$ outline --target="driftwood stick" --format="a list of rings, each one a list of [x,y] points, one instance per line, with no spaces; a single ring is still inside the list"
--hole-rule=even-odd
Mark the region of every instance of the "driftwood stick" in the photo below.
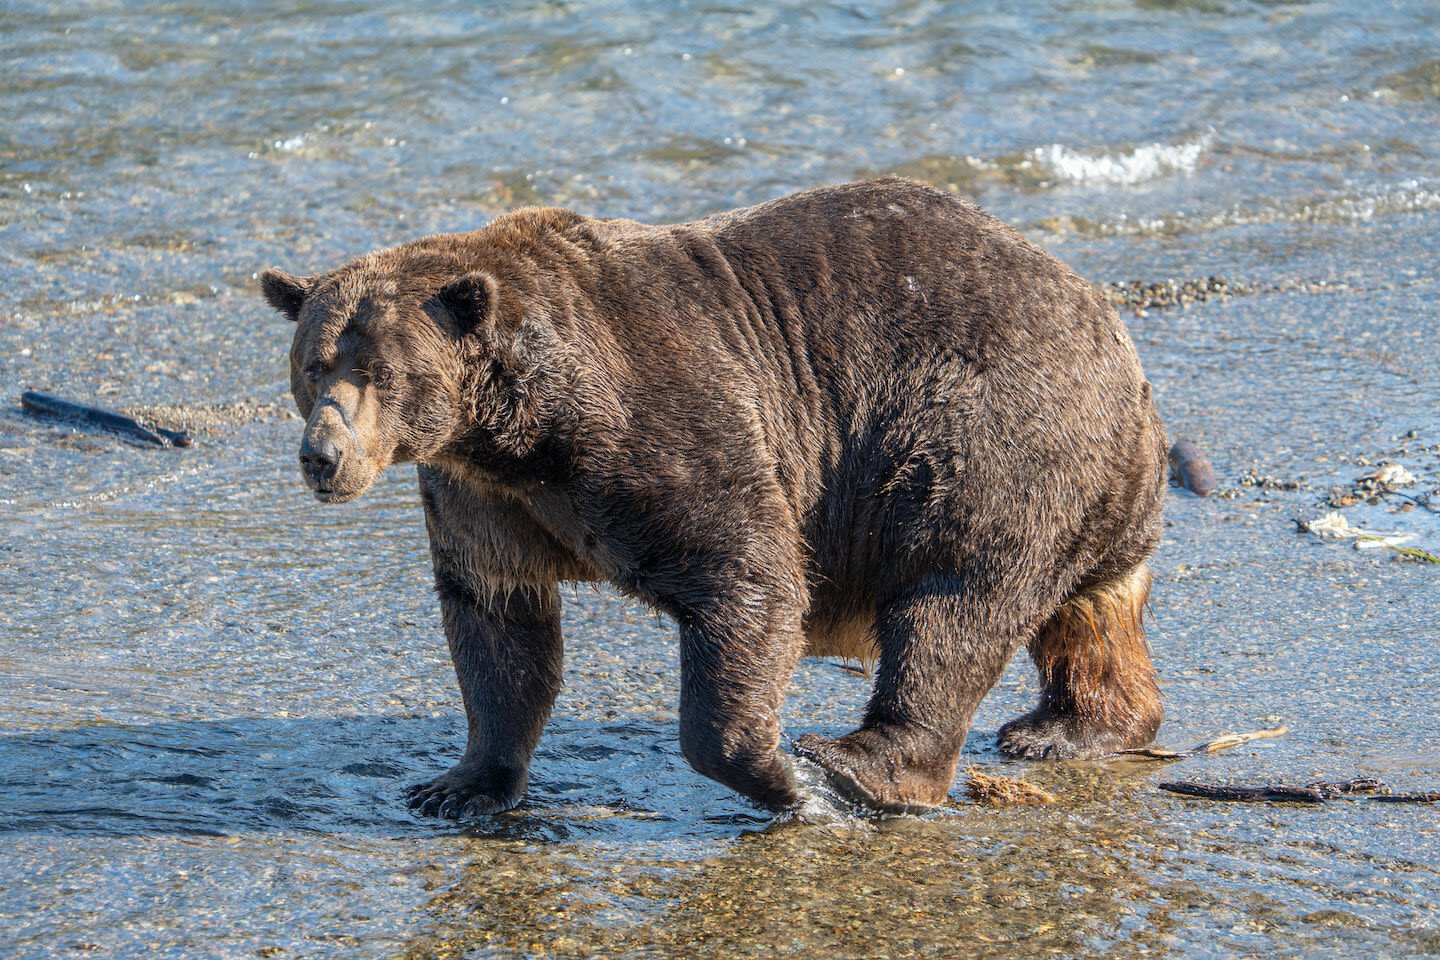
[[[1206,784],[1188,781],[1166,782],[1158,785],[1160,789],[1175,793],[1220,801],[1321,803],[1333,799],[1367,800],[1390,803],[1440,803],[1440,792],[1392,794],[1384,782],[1374,778],[1358,778],[1336,783],[1319,781],[1302,786],[1266,785],[1251,787]]]
[[[1377,778],[1365,777],[1337,783],[1319,781],[1307,784],[1307,788],[1318,790],[1328,798],[1374,794],[1388,789],[1385,783]]]
[[[1187,781],[1159,783],[1159,788],[1171,792],[1208,799],[1226,801],[1323,803],[1327,796],[1318,790],[1307,787],[1272,785],[1256,787],[1245,787],[1205,784]]]
[[[163,447],[188,447],[194,444],[187,432],[146,427],[134,418],[117,412],[77,403],[35,391],[22,392],[20,400],[22,407],[34,413],[72,421],[112,431],[128,438]]]
[[[1110,755],[1142,760],[1157,760],[1166,761],[1219,752],[1259,740],[1280,737],[1288,732],[1288,726],[1281,726],[1276,728],[1241,734],[1229,734],[1183,749],[1173,749],[1156,745],[1122,750]]]

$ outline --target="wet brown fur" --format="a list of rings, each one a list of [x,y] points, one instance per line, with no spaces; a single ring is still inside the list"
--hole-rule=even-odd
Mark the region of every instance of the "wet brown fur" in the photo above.
[[[1101,755],[1150,740],[1164,716],[1142,621],[1152,581],[1148,568],[1141,566],[1124,578],[1099,585],[1068,599],[1027,645],[1041,678],[1042,702],[1033,713],[1001,728],[1000,743],[1007,752],[1028,757]]]
[[[298,322],[291,358],[293,387],[310,442],[328,442],[344,455],[330,480],[309,480],[323,500],[358,497],[389,463],[417,462],[437,588],[470,729],[458,766],[414,794],[421,811],[450,815],[495,811],[515,804],[560,681],[559,581],[605,581],[673,616],[681,634],[681,749],[698,770],[772,809],[794,805],[802,794],[781,746],[779,711],[795,660],[806,652],[876,661],[875,687],[859,729],[842,737],[802,736],[794,746],[859,800],[884,809],[920,809],[944,800],[973,711],[1020,646],[1030,647],[1045,687],[1037,710],[1003,728],[1001,746],[1018,755],[1087,756],[1148,741],[1161,716],[1139,617],[1149,583],[1143,565],[1159,538],[1165,442],[1134,348],[1109,303],[1063,264],[969,203],[916,182],[893,178],[817,189],[691,223],[653,226],[550,209],[520,209],[473,233],[435,236],[372,254],[322,276],[262,275],[266,299]]]

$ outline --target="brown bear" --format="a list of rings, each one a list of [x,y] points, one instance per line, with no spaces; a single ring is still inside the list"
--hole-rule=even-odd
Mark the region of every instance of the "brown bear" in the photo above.
[[[1141,623],[1166,486],[1165,438],[1132,342],[1107,300],[1059,261],[967,201],[910,180],[891,178],[815,189],[689,223],[655,226],[549,208],[518,209],[471,233],[425,237],[308,278],[268,269],[261,278],[265,298],[298,323],[290,359],[294,398],[307,421],[299,454],[304,479],[322,502],[353,500],[390,464],[416,462],[443,619],[468,718],[468,744],[456,767],[411,792],[420,812],[451,817],[501,811],[521,800],[530,760],[561,683],[560,581],[606,581],[674,618],[681,642],[680,743],[693,768],[770,809],[792,808],[806,796],[781,745],[780,705],[801,655],[866,657],[879,665],[860,729],[834,740],[807,734],[793,745],[852,799],[881,810],[921,810],[945,799],[974,710],[1024,644],[1042,676],[1039,706],[1000,729],[1001,749],[1021,757],[1091,757],[1150,741],[1163,715]]]

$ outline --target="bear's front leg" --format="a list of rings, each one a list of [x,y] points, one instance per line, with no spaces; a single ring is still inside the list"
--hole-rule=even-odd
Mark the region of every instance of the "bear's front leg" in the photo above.
[[[554,585],[541,585],[489,594],[457,572],[439,566],[436,581],[448,643],[460,685],[468,723],[468,739],[463,757],[453,768],[431,782],[410,788],[410,805],[423,815],[456,818],[506,811],[519,802],[527,784],[529,763],[561,685],[562,651],[559,593]]]
[[[787,761],[779,752],[781,707],[803,643],[799,614],[781,590],[767,594],[756,589],[749,597],[728,589],[722,596],[684,611],[678,618],[681,626],[681,683],[680,736],[682,752],[695,770],[771,810],[786,810],[800,804],[804,794]]]

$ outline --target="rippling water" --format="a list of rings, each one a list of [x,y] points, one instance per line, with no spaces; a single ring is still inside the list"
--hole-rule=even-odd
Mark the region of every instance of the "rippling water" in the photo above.
[[[1162,778],[1286,782],[1379,775],[1399,789],[1437,789],[1436,568],[1297,535],[1292,520],[1385,458],[1419,474],[1416,497],[1440,483],[1440,7],[1422,0],[1381,5],[1225,0],[800,4],[645,3],[212,5],[181,3],[4,4],[0,33],[0,395],[36,387],[114,405],[236,405],[188,451],[157,452],[0,411],[0,954],[19,957],[1006,956],[1412,956],[1440,954],[1440,810],[1383,805],[1217,806],[1157,792]],[[1233,499],[1172,498],[1157,573],[1154,642],[1169,705],[1168,744],[1285,721],[1289,737],[1167,769],[1001,763],[992,734],[1036,694],[1028,666],[1017,664],[978,715],[965,761],[1034,780],[1062,796],[1059,807],[991,810],[963,799],[934,815],[870,823],[774,824],[686,768],[675,743],[675,649],[670,625],[606,592],[567,597],[567,682],[521,810],[464,827],[415,819],[400,789],[454,760],[464,725],[439,625],[411,473],[398,469],[364,502],[320,508],[293,476],[298,422],[284,416],[287,327],[258,301],[253,273],[273,263],[308,272],[422,233],[472,228],[515,203],[559,203],[593,214],[674,220],[879,171],[906,173],[973,196],[1098,281],[1226,276],[1248,295],[1133,317],[1130,323],[1170,430],[1207,446]],[[866,682],[824,660],[798,673],[787,731],[839,731],[856,717]],[[1440,550],[1436,516],[1394,497],[1346,514]],[[1250,468],[1301,487],[1236,486]]]

